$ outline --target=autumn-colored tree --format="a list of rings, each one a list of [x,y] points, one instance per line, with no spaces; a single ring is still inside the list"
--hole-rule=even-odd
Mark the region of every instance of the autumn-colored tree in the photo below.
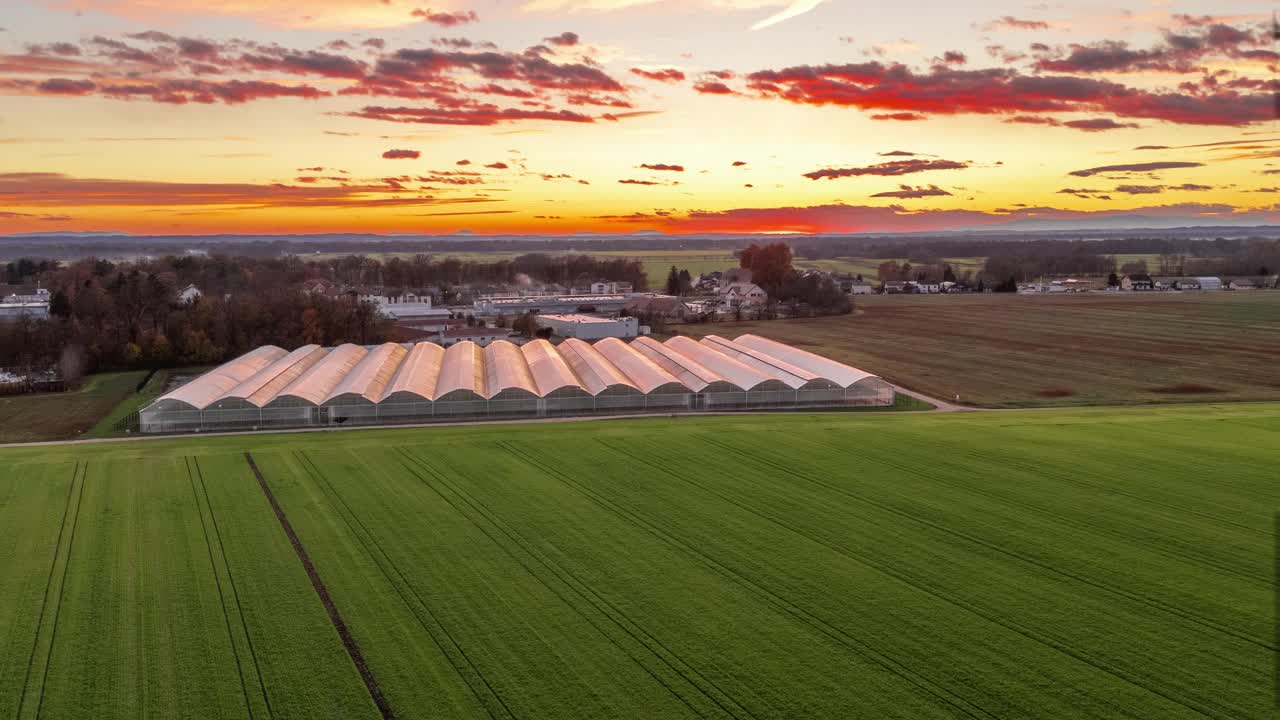
[[[785,243],[779,242],[761,246],[754,243],[740,253],[740,266],[751,271],[752,281],[772,296],[776,294],[793,271],[792,264],[792,252],[790,246]]]

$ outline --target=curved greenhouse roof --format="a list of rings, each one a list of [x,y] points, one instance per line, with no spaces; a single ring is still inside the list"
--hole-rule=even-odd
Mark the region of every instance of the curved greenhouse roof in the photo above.
[[[630,343],[611,337],[594,344],[571,338],[556,346],[541,338],[520,346],[501,340],[483,348],[467,340],[445,348],[429,342],[362,347],[351,343],[329,349],[307,344],[291,352],[272,346],[261,347],[222,365],[156,400],[153,407],[203,410],[224,401],[231,407],[247,404],[261,408],[273,403],[306,405],[423,402],[629,394],[713,393],[764,388],[795,389],[848,387],[884,384],[878,377],[821,356],[749,333],[730,340],[712,335],[699,340],[677,335],[664,343],[643,336]]]

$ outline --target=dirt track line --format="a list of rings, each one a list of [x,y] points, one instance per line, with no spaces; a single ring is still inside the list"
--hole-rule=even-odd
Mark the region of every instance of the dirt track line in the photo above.
[[[759,597],[772,606],[850,650],[953,710],[971,718],[982,716],[996,718],[993,713],[910,669],[830,624],[729,566],[719,561],[672,534],[639,513],[626,509],[590,490],[539,460],[519,453],[502,441],[500,446],[568,486],[612,514],[643,529],[661,541],[693,557],[713,571]]]
[[[294,452],[303,469],[320,488],[323,494],[328,487],[327,496],[332,495],[330,500],[341,506],[338,515],[378,568],[384,578],[456,672],[488,715],[496,720],[497,716],[481,691],[477,689],[472,680],[437,636],[433,626],[447,639],[449,644],[492,697],[506,717],[516,718],[504,700],[444,624],[432,612],[426,602],[364,524],[310,458],[302,452]],[[391,576],[391,570],[414,597],[430,621],[424,620],[398,583]],[[357,531],[352,519],[359,525],[362,532]]]
[[[251,454],[246,452],[244,456],[291,544],[345,649],[357,670],[381,716],[385,720],[393,720],[396,716],[368,666],[354,638],[336,606],[297,534],[292,527],[284,511],[271,490]]]
[[[224,624],[242,690],[242,696],[249,719],[254,720],[253,704],[250,700],[240,655],[237,650],[221,579],[214,557],[212,545],[204,515],[200,505],[200,495],[196,487],[195,477],[191,465],[190,457],[184,459],[204,538],[206,542],[207,555],[214,578],[219,597],[220,605],[224,619]]]
[[[681,664],[700,677],[728,700],[750,715],[748,710],[667,647],[660,641],[570,571],[561,567],[536,550],[520,533],[507,525],[486,505],[446,480],[440,472],[419,456],[402,448],[397,448],[401,455],[436,479],[509,539],[527,556],[555,576],[561,583],[579,596],[697,691],[705,696],[730,717],[737,718],[736,714],[691,679],[680,669],[636,634],[642,634]],[[402,460],[402,465],[489,538],[510,557],[520,563],[532,577],[562,600],[590,625],[698,716],[707,717],[703,713],[594,622],[579,608],[531,568],[527,562],[496,538],[478,522]]]
[[[74,548],[74,540],[78,526],[78,521],[83,503],[83,496],[87,473],[88,463],[82,465],[79,490],[77,494],[76,507],[72,519],[71,529],[64,558],[62,577],[59,587],[57,602],[54,608],[53,621],[49,642],[49,650],[46,657],[40,688],[40,693],[36,710],[36,719],[40,718],[42,711],[49,670],[52,664],[60,615],[62,601],[65,595],[66,582],[70,563],[71,552]]]
[[[21,720],[23,707],[27,693],[33,666],[39,646],[40,633],[48,603],[58,558],[61,552],[63,536],[66,530],[67,520],[75,493],[76,487],[76,482],[80,477],[82,464],[78,461],[74,466],[72,480],[69,484],[67,500],[62,517],[41,605],[41,609],[38,616],[32,643],[32,647],[15,716]]]
[[[226,551],[226,547],[221,535],[220,528],[207,488],[202,469],[199,464],[198,457],[192,457],[191,461],[196,473],[222,559],[245,639],[256,674],[260,691],[269,717],[275,717],[273,711],[254,644],[248,627],[238,589]]]

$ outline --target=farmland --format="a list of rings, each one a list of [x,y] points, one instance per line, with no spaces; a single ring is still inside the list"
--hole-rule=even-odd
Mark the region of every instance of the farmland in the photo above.
[[[94,428],[97,423],[133,394],[137,385],[146,375],[146,371],[125,371],[89,375],[80,389],[64,392],[15,395],[0,397],[0,443],[42,441],[74,438]]]
[[[214,437],[0,450],[0,556],[9,558],[0,586],[0,715],[22,718],[381,717],[375,697],[397,718],[753,717],[1027,717],[1264,718],[1273,710],[1272,530],[1280,493],[1274,482],[1280,404],[932,415],[797,414]]]
[[[1012,295],[866,296],[856,298],[857,314],[809,319],[679,326],[679,332],[690,335],[717,334],[730,337],[749,332],[815,351],[923,393],[949,399],[958,393],[963,403],[993,407],[1280,399],[1280,292],[1253,293]]]

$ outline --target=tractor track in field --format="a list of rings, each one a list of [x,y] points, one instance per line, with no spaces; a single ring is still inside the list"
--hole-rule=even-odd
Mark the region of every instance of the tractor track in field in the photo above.
[[[1063,642],[1033,629],[1000,617],[997,613],[987,611],[978,604],[953,597],[934,587],[927,581],[869,560],[863,560],[887,575],[1015,633],[1069,656],[1096,669],[1192,711],[1208,717],[1225,720],[1230,716],[1196,700],[1179,698],[1162,690],[1148,686],[1125,671],[1093,658]],[[967,537],[962,533],[958,533],[898,510],[855,495],[837,486],[833,486],[804,475],[773,461],[762,458],[748,451],[730,446],[701,435],[703,440],[721,448],[744,455],[759,463],[776,471],[820,486],[900,516],[960,537]],[[840,551],[852,557],[858,556],[850,551]],[[1253,638],[1242,638],[1254,644],[1259,643]],[[993,545],[992,549],[1001,549]]]
[[[477,702],[493,720],[502,717],[516,719],[516,715],[441,620],[437,618],[425,601],[359,518],[310,458],[302,451],[295,451],[295,456],[305,472],[327,497],[342,507],[337,512],[351,533],[377,567],[389,585],[474,696]],[[406,586],[417,602],[411,602],[400,585]],[[454,651],[450,652],[437,633],[442,634]],[[387,566],[401,579],[399,584],[392,578]],[[416,608],[420,606],[430,620],[425,620]],[[353,519],[361,527],[359,532],[352,523]],[[477,681],[483,686],[483,690],[475,686]],[[454,654],[461,656],[461,664]],[[466,672],[463,666],[471,671]]]
[[[184,461],[201,525],[211,569],[219,596],[220,605],[224,620],[224,624],[242,690],[242,694],[249,720],[254,720],[253,705],[250,700],[240,655],[237,651],[226,600],[220,577],[215,561],[204,513],[200,509],[200,497],[190,463],[190,458],[186,457]]]
[[[1208,557],[1184,551],[1172,551],[1153,545],[1138,538],[1108,529],[1092,527],[1051,512],[1025,501],[958,484],[947,479],[943,473],[928,475],[919,470],[876,454],[872,456],[855,456],[861,459],[872,457],[877,462],[912,475],[1016,507],[1049,519],[1055,523],[1085,532],[1102,534],[1127,544],[1134,544],[1175,561],[1184,562],[1253,582],[1265,587],[1272,587],[1272,578],[1221,564]],[[984,460],[982,456],[960,448],[951,448],[962,454],[967,454],[975,459]],[[779,431],[806,442],[816,442],[809,438],[785,431]],[[1039,476],[1055,479],[1063,479],[1054,474],[1043,471]],[[831,448],[848,457],[855,457],[842,448]],[[907,435],[898,435],[890,432],[885,434],[906,439]],[[842,494],[857,498],[846,490]],[[1029,472],[1028,468],[1019,468]]]
[[[20,720],[28,691],[32,672],[39,646],[40,634],[49,600],[53,579],[56,572],[58,558],[61,553],[63,537],[66,531],[67,521],[76,491],[77,479],[83,489],[83,472],[87,471],[87,463],[76,462],[68,489],[68,495],[55,544],[49,572],[47,578],[28,662],[26,668],[22,690],[19,696],[15,717]],[[46,671],[42,674],[41,687],[41,703],[43,698],[43,680],[47,673],[47,664],[48,654],[46,654]],[[61,583],[58,591],[61,593]],[[77,515],[79,508],[77,503]],[[68,544],[68,556],[70,550]]]
[[[243,608],[220,529],[208,492],[198,458],[191,456],[188,460],[188,473],[198,510],[201,493],[206,507],[227,576],[236,610],[249,652],[268,717],[274,716],[262,671],[244,613]],[[239,651],[237,650],[225,597],[214,556],[212,544],[205,521],[204,512],[200,512],[200,520],[220,597],[229,640],[232,646],[250,720],[254,717]],[[199,487],[197,492],[197,479]]]
[[[384,720],[394,720],[396,716],[367,664],[355,639],[334,603],[324,582],[317,571],[300,539],[250,453],[245,451],[244,456],[270,506],[275,514],[282,529],[288,538],[297,556],[343,645],[366,687],[371,699]]]
[[[716,697],[717,693],[749,717],[756,717],[748,709],[651,634],[612,603],[597,593],[589,584],[534,549],[531,543],[502,520],[485,504],[446,480],[444,476],[428,462],[403,448],[398,449],[412,463],[429,474],[468,504],[472,509],[515,543],[523,553],[555,576],[559,581],[644,648],[654,657],[730,717],[736,719],[740,716]],[[651,677],[699,717],[707,717],[664,680],[644,664],[558,590],[545,580],[516,552],[507,547],[473,518],[406,464],[401,462],[407,469],[483,533],[510,557],[518,562],[541,584],[559,598],[621,652],[629,657]],[[692,672],[704,683],[714,689],[715,693],[709,692],[687,674]],[[661,652],[650,646],[651,641]],[[688,669],[683,671],[676,663]]]
[[[86,484],[88,461],[81,466],[79,489],[77,493],[76,507],[71,519],[71,527],[63,563],[62,577],[59,584],[58,594],[54,610],[47,654],[40,683],[40,693],[37,703],[35,716],[37,720],[41,717],[47,684],[49,670],[52,665],[60,617],[62,601],[65,595],[66,581],[70,565],[71,553],[74,548],[74,542],[83,501],[84,488]]]
[[[551,477],[572,488],[608,512],[644,530],[666,544],[691,557],[718,574],[764,600],[769,605],[852,651],[860,657],[898,678],[952,710],[971,718],[983,717],[996,718],[995,714],[923,676],[809,612],[668,532],[639,514],[626,509],[590,490],[539,460],[514,448],[505,442],[498,442],[499,446]]]

